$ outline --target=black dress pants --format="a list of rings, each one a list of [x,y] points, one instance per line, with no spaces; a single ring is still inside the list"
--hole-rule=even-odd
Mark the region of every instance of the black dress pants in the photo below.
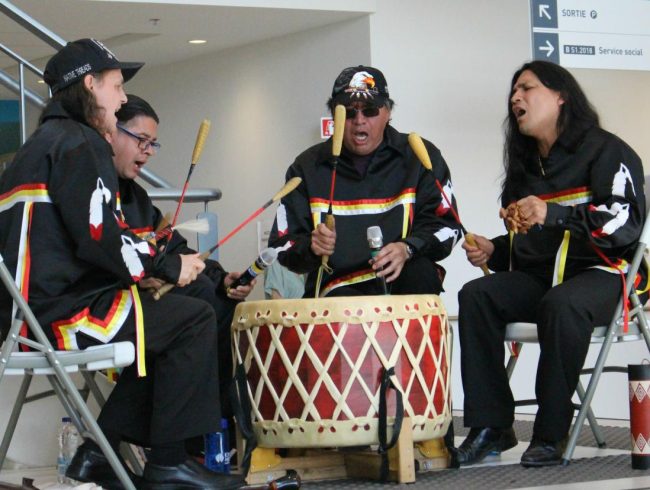
[[[231,417],[233,412],[229,398],[230,387],[232,383],[233,373],[232,340],[231,327],[234,311],[238,301],[229,298],[224,294],[217,293],[217,286],[206,274],[199,274],[196,280],[184,287],[176,287],[169,293],[202,299],[211,305],[215,313],[217,321],[217,333],[218,355],[213,361],[218,364],[219,382],[219,390],[221,402],[222,417]]]
[[[535,389],[539,406],[534,425],[534,436],[550,442],[560,441],[568,434],[574,410],[571,400],[579,379],[579,373],[585,360],[594,326],[609,323],[621,293],[621,280],[619,275],[595,269],[588,269],[552,288],[537,277],[523,272],[500,272],[468,282],[459,293],[459,335],[461,347],[461,370],[464,392],[464,422],[466,427],[482,427],[505,428],[512,426],[514,418],[514,401],[505,369],[505,327],[507,323],[519,321],[537,323],[541,354],[537,371]]]
[[[124,440],[145,446],[151,446],[184,440],[197,435],[220,430],[220,417],[218,383],[217,333],[215,314],[211,305],[202,300],[169,293],[156,302],[149,293],[141,292],[145,334],[147,377],[138,378],[136,363],[123,369],[114,389],[99,415],[98,422],[102,429],[121,435]],[[113,341],[129,340],[135,342],[135,330],[132,320],[122,327]]]

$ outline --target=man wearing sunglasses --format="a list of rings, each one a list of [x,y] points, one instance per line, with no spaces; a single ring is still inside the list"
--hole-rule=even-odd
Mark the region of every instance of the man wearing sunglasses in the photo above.
[[[279,262],[298,273],[308,273],[305,297],[366,295],[383,294],[383,285],[375,277],[383,278],[392,294],[441,293],[444,270],[437,262],[447,257],[461,236],[459,224],[454,220],[449,204],[456,206],[448,168],[438,149],[429,142],[425,142],[433,167],[432,172],[426,171],[409,146],[407,135],[399,132],[389,124],[394,103],[390,97],[385,77],[379,69],[366,66],[345,68],[336,79],[327,105],[333,115],[335,106],[340,104],[347,108],[342,149],[333,180],[332,142],[328,141],[314,146],[299,155],[286,174],[287,179],[298,176],[303,180],[297,191],[282,199],[269,241],[271,246],[286,247],[279,255]],[[366,233],[369,226],[380,226],[383,236],[383,245],[371,262]],[[332,273],[324,271],[320,291],[316,291],[317,276],[323,255],[328,257]],[[332,231],[323,224],[330,205],[330,192],[333,186],[332,210],[336,224]],[[445,190],[446,199],[436,185],[436,178]]]

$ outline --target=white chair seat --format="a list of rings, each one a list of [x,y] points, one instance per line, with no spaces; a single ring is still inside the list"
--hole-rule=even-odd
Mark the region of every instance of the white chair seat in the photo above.
[[[131,342],[119,342],[112,344],[99,345],[89,347],[83,350],[61,351],[55,351],[59,362],[66,372],[71,373],[82,370],[91,371],[127,366],[133,363],[135,358],[135,348]],[[32,351],[34,352],[13,352],[8,360],[5,375],[24,375],[28,372],[35,375],[55,375],[55,372],[46,356],[43,352]]]
[[[519,322],[511,323],[506,326],[505,339],[506,342],[534,343],[539,343],[537,331],[537,325],[533,323]],[[619,330],[613,339],[613,343],[643,340],[643,335],[636,320],[630,320],[627,333],[623,332],[623,328],[619,326]],[[599,326],[594,328],[591,339],[591,343],[603,343],[607,330],[608,326]]]

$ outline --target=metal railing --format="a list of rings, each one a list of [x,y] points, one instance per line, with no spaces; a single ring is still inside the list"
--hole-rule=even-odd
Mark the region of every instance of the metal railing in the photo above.
[[[42,78],[44,74],[41,70],[6,46],[0,43],[0,50],[18,63],[18,80],[0,69],[0,84],[19,96],[19,113],[20,137],[21,145],[26,139],[26,103],[28,102],[41,109],[46,106],[46,100],[37,93],[25,87],[25,68]],[[0,12],[14,21],[47,44],[59,51],[67,42],[6,0],[0,0]],[[179,200],[182,191],[148,169],[142,169],[141,178],[155,188],[147,190],[152,200]],[[188,202],[203,202],[206,212],[209,201],[219,200],[222,195],[220,190],[215,188],[197,188],[187,190],[184,200]]]

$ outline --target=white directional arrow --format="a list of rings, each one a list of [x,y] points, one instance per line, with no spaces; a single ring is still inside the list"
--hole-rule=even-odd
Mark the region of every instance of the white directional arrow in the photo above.
[[[548,8],[551,6],[547,4],[540,4],[539,7],[539,16],[540,18],[544,16],[546,16],[548,20],[551,20],[551,17],[549,13],[548,12]]]
[[[540,46],[538,49],[542,51],[547,51],[546,56],[546,57],[550,57],[554,51],[555,49],[553,45],[551,44],[549,40],[546,40],[546,46]]]

